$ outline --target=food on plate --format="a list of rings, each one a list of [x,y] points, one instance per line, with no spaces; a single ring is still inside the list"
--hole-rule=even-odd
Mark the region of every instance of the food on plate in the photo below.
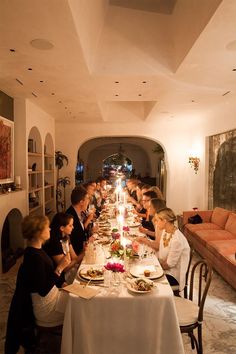
[[[150,270],[144,270],[144,275],[145,277],[149,277],[151,273]]]
[[[147,281],[144,279],[140,279],[142,278],[135,280],[132,284],[133,289],[135,289],[137,291],[149,291],[151,290],[153,286],[153,282],[149,281]]]
[[[99,269],[95,269],[91,268],[87,270],[86,275],[92,278],[102,277],[103,275],[103,270]]]

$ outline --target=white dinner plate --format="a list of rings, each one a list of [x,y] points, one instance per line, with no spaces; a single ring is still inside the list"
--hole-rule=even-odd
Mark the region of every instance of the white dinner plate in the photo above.
[[[79,271],[79,276],[84,279],[87,280],[96,281],[100,281],[104,280],[104,274],[95,276],[90,276],[88,273],[87,275],[88,270],[98,270],[103,271],[103,269],[100,265],[100,267],[96,266],[83,266]]]
[[[127,226],[131,228],[133,228],[138,227],[142,224],[139,222],[133,221],[135,222],[127,222]]]
[[[144,277],[152,280],[157,279],[163,276],[164,273],[162,268],[160,266],[154,265],[135,265],[130,268],[130,274],[135,277]],[[144,273],[145,270],[149,270],[150,272],[150,276],[145,276]]]
[[[127,281],[127,289],[132,292],[138,294],[145,294],[150,293],[153,289],[153,287],[149,290],[144,291],[135,289],[134,287],[135,281],[136,283],[138,279],[134,279]],[[146,278],[147,279],[141,278],[146,282],[150,282],[148,283],[152,284],[154,283],[150,280]],[[140,277],[139,279],[141,279]]]

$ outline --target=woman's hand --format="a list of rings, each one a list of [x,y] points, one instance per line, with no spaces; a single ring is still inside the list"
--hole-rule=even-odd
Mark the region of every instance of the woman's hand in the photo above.
[[[139,231],[145,234],[147,234],[148,229],[147,229],[142,226],[140,226],[139,229]]]
[[[167,263],[167,261],[163,260],[159,260],[160,262],[160,264],[163,269],[163,270],[167,270],[170,269],[170,268]]]
[[[142,244],[147,244],[148,242],[147,243],[148,240],[144,237],[138,237],[134,240]]]

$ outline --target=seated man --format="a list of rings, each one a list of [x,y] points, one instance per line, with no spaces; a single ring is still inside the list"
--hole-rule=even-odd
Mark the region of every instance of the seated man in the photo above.
[[[84,245],[88,237],[83,223],[82,212],[85,212],[87,209],[89,201],[89,197],[85,188],[81,187],[77,187],[72,190],[71,197],[71,206],[67,209],[66,213],[72,215],[74,221],[73,225],[73,229],[70,236],[71,243],[75,252],[78,256],[80,255],[82,260],[84,253]]]

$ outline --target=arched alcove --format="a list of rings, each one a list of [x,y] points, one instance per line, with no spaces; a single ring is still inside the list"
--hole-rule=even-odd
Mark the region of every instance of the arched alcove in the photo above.
[[[23,252],[24,246],[24,242],[21,231],[20,225],[23,217],[21,213],[18,209],[14,208],[7,215],[4,222],[2,230],[1,244],[2,262],[2,268],[3,272],[7,272],[11,267],[11,266],[15,264],[16,260]]]
[[[132,169],[135,170],[135,175],[140,177],[140,179],[147,183],[158,185],[165,195],[166,168],[165,170],[165,158],[164,151],[161,145],[150,139],[139,137],[135,137],[106,137],[90,139],[81,146],[78,152],[80,162],[83,161],[83,181],[94,179],[103,174],[103,161],[110,156],[119,153],[120,146],[122,145],[123,155],[129,158],[132,162]]]

